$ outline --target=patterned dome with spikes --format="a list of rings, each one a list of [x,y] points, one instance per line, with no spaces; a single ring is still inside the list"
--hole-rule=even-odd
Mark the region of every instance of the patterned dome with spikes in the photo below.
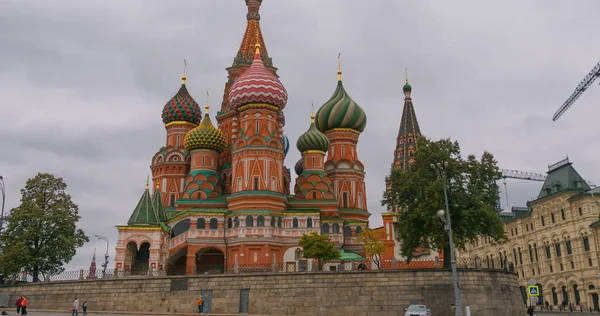
[[[302,158],[295,164],[295,168],[294,168],[297,175],[300,176],[302,174],[303,170],[303,160]]]
[[[190,95],[186,87],[186,77],[182,75],[182,84],[180,89],[165,105],[162,112],[162,119],[164,124],[176,121],[183,121],[191,123],[198,124],[202,117],[202,112],[197,102]]]
[[[366,114],[362,109],[347,93],[343,86],[341,78],[341,70],[338,74],[338,83],[333,95],[324,105],[320,107],[316,114],[316,118],[315,123],[318,129],[323,133],[334,128],[346,128],[354,130],[358,132],[363,132],[366,126],[367,120]]]
[[[284,148],[284,154],[288,155],[287,154],[289,150],[289,140],[287,136],[283,135],[282,141]]]
[[[189,151],[197,149],[205,149],[214,150],[220,153],[227,147],[227,141],[225,135],[217,128],[213,126],[207,110],[206,114],[199,125],[187,133],[184,139],[184,147]]]
[[[325,152],[329,149],[330,142],[326,135],[319,131],[316,127],[314,121],[314,116],[311,119],[311,124],[308,130],[298,138],[297,143],[297,148],[301,153],[306,151],[313,150],[321,151]]]
[[[260,45],[257,44],[255,55],[252,65],[240,76],[236,80],[231,87],[229,94],[229,103],[233,110],[248,104],[257,103],[263,103],[275,106],[281,110],[285,107],[288,98],[286,89],[275,74],[265,68],[260,56]]]

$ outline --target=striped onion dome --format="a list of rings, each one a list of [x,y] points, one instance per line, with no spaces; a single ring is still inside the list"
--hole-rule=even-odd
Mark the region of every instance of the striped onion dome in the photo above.
[[[295,164],[295,168],[294,168],[297,175],[300,176],[302,174],[303,170],[303,160],[302,158]]]
[[[189,151],[197,149],[207,149],[216,151],[220,153],[224,150],[227,145],[227,141],[225,135],[217,128],[212,123],[208,111],[208,107],[207,105],[206,113],[200,124],[196,127],[187,133],[184,139],[184,147]]]
[[[289,144],[289,140],[287,136],[283,135],[282,141],[284,148],[284,154],[286,154],[286,156],[289,150],[290,145]]]
[[[366,114],[358,104],[352,100],[344,88],[341,79],[341,70],[338,74],[338,80],[337,87],[332,97],[323,105],[319,109],[316,114],[315,123],[317,128],[322,132],[337,128],[347,128],[352,129],[358,132],[363,132],[366,126],[367,120]]]
[[[202,118],[202,112],[197,102],[190,95],[186,87],[186,76],[182,76],[182,83],[179,91],[164,105],[162,112],[162,119],[164,124],[176,121],[183,121],[198,124]]]
[[[308,130],[303,134],[299,137],[296,144],[298,149],[301,153],[306,151],[313,150],[322,151],[324,152],[328,150],[330,142],[326,135],[319,131],[315,125],[314,116],[311,119],[311,124]]]
[[[229,104],[234,109],[249,104],[263,103],[278,107],[280,110],[284,109],[288,98],[286,89],[275,74],[265,68],[260,56],[260,45],[256,43],[256,50],[254,59],[252,64],[233,84],[229,93]]]

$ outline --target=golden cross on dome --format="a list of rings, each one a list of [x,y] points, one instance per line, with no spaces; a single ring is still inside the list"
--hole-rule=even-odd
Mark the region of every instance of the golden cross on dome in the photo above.
[[[341,81],[342,79],[341,62],[341,53],[338,53],[338,58],[337,56],[338,62],[338,73],[337,71],[338,77],[338,81]]]
[[[209,113],[209,93],[207,89],[206,93],[206,97],[205,114],[208,115]]]
[[[181,77],[182,81],[182,84],[185,84],[186,82],[187,76],[186,78],[186,73],[187,63],[186,59],[183,59],[184,63],[183,76]]]
[[[315,116],[314,113],[314,102],[312,102],[311,111],[311,123],[314,123]]]
[[[149,175],[147,175],[146,185],[145,190],[148,190],[149,188]]]
[[[408,83],[408,68],[405,68],[405,83]]]

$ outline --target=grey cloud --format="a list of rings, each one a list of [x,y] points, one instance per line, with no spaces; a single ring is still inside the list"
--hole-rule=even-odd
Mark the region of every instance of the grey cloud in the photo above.
[[[600,183],[600,174],[593,161],[599,153],[594,139],[600,89],[595,85],[557,122],[550,121],[553,113],[598,59],[594,19],[600,7],[596,1],[579,1],[577,6],[561,1],[522,1],[490,3],[472,0],[449,3],[439,2],[357,1],[263,1],[261,25],[270,54],[289,93],[285,132],[293,144],[285,163],[290,168],[300,156],[295,149],[295,139],[308,128],[311,101],[318,107],[330,97],[335,87],[338,51],[342,53],[344,84],[352,98],[367,111],[368,125],[360,140],[359,155],[367,167],[368,202],[373,226],[381,225],[379,202],[392,159],[402,108],[404,71],[407,67],[416,111],[423,133],[432,138],[452,137],[460,142],[464,153],[493,152],[502,168],[545,173],[546,166],[568,155],[584,178]],[[231,65],[246,26],[244,1],[67,1],[20,0],[0,2],[0,129],[0,172],[7,181],[7,207],[17,206],[24,181],[40,170],[64,177],[82,216],[81,225],[90,235],[103,234],[111,239],[113,249],[116,236],[114,225],[125,224],[143,189],[151,157],[164,143],[164,129],[159,116],[163,105],[178,90],[184,57],[188,60],[188,88],[199,103],[205,103],[204,91],[209,90],[213,114],[220,105],[227,67]],[[537,196],[541,183],[508,179],[509,205],[524,205],[529,198]],[[88,268],[94,247],[103,248],[103,242],[94,240],[80,250],[68,268]]]

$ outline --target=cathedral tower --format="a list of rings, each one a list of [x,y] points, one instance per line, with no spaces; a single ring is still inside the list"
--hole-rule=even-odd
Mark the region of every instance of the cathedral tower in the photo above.
[[[237,113],[238,130],[233,134],[235,141],[232,148],[232,194],[228,199],[231,211],[254,209],[259,207],[257,203],[263,204],[262,209],[282,211],[285,209],[285,185],[284,178],[285,172],[283,164],[285,156],[285,146],[283,136],[283,127],[280,123],[280,116],[287,102],[287,92],[277,77],[266,68],[261,58],[260,44],[256,44],[255,57],[252,64],[236,81],[231,87],[229,98],[229,104]]]
[[[417,149],[417,140],[421,135],[419,125],[416,116],[411,97],[412,87],[408,83],[407,79],[403,88],[404,96],[404,104],[397,141],[392,168],[405,168],[414,161],[413,155]]]
[[[180,89],[165,105],[162,112],[162,118],[166,131],[166,144],[154,155],[151,166],[153,183],[159,184],[164,205],[171,207],[175,207],[175,201],[181,197],[183,193],[184,181],[185,176],[189,173],[188,166],[190,157],[188,151],[183,147],[183,143],[185,136],[189,131],[197,126],[202,116],[200,108],[197,102],[192,98],[187,89],[186,84],[187,77],[183,75]]]

